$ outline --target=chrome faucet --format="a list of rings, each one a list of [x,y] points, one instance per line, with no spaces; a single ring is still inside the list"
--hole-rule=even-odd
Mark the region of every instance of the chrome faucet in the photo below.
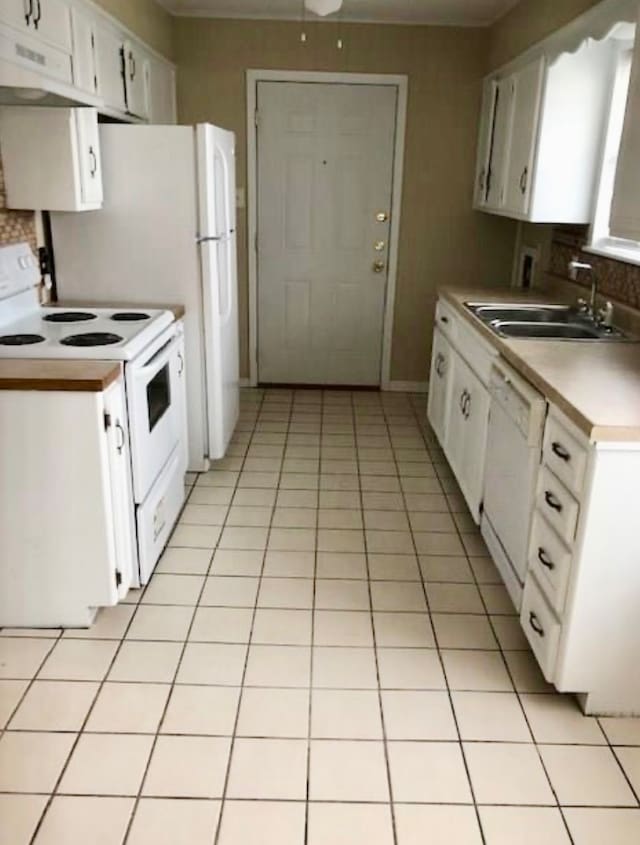
[[[589,271],[591,278],[591,291],[588,303],[583,300],[578,301],[579,306],[588,313],[592,319],[596,319],[597,315],[596,307],[598,292],[598,279],[593,267],[590,263],[581,262],[576,256],[569,263],[568,267],[569,273],[569,278],[574,281],[577,279],[578,271],[582,270]]]

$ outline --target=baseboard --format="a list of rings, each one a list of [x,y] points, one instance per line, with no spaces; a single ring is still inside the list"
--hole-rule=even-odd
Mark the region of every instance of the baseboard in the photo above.
[[[382,391],[395,392],[402,392],[409,393],[424,394],[428,392],[428,382],[400,381],[393,380],[385,383],[381,386]]]
[[[240,378],[239,380],[239,384],[240,388],[247,388],[252,386],[250,378]]]

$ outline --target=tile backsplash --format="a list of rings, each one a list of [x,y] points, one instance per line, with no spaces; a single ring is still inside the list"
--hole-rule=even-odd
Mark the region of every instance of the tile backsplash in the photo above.
[[[6,195],[2,163],[0,158],[0,245],[9,244],[23,241],[27,241],[35,252],[37,246],[36,241],[35,216],[33,211],[18,211],[8,209],[6,203]]]
[[[609,298],[635,309],[640,309],[640,266],[581,251],[587,241],[588,231],[586,226],[556,226],[553,231],[549,266],[548,270],[553,276],[568,279],[568,264],[575,255],[592,265],[597,276],[599,293],[604,297]],[[590,289],[591,282],[589,273],[580,271],[576,283]]]

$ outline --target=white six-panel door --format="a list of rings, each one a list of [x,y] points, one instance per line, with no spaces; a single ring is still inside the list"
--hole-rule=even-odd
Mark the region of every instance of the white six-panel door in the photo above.
[[[308,83],[262,82],[258,84],[258,378],[263,383],[378,385],[380,381],[382,337],[388,263],[397,88],[388,86]]]

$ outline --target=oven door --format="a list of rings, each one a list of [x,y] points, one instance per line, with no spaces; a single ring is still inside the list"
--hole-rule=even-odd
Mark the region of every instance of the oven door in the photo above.
[[[175,326],[170,326],[158,339],[147,353],[140,356],[126,367],[127,401],[129,413],[134,497],[137,504],[143,501],[179,442],[180,432],[179,405],[179,386],[175,380],[180,368],[177,362],[180,340],[175,331]]]

